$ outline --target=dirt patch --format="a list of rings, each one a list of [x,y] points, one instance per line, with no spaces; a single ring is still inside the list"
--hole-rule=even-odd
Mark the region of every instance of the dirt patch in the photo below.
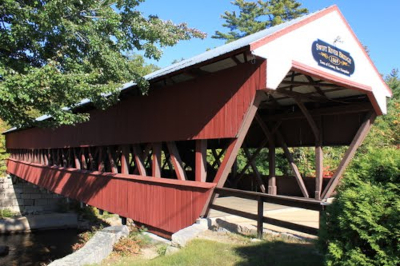
[[[205,239],[223,243],[239,244],[240,245],[247,244],[251,242],[258,241],[258,240],[247,236],[243,236],[238,234],[232,233],[226,230],[208,230],[201,233],[196,237],[198,238]]]

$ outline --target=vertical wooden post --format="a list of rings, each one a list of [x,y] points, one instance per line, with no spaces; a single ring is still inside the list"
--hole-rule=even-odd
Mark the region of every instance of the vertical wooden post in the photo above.
[[[325,199],[329,198],[335,189],[340,180],[341,177],[354,155],[357,149],[361,144],[371,128],[374,121],[376,117],[376,113],[374,111],[370,111],[365,117],[363,122],[352,141],[337,169],[330,181],[324,190],[323,195],[322,193],[322,198]]]
[[[268,186],[268,194],[275,195],[277,195],[276,176],[276,153],[275,142],[271,135],[271,137],[269,141],[269,148],[268,152],[269,166]]]
[[[152,146],[153,150],[152,159],[152,176],[160,178],[161,176],[161,143],[153,143]]]
[[[257,237],[260,239],[262,239],[263,235],[263,225],[264,207],[263,200],[260,196],[258,199],[258,205],[257,218],[258,216],[257,223]]]
[[[320,138],[317,143],[315,149],[315,155],[316,171],[315,190],[315,199],[320,200],[321,198],[322,187],[323,181],[323,157],[322,142]]]
[[[196,140],[195,162],[195,181],[200,182],[206,182],[207,168],[207,140]]]

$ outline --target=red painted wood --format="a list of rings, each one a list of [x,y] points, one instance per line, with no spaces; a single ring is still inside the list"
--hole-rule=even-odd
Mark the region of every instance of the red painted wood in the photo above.
[[[52,167],[18,161],[11,159],[8,162],[8,172],[32,183],[61,195],[81,201],[98,208],[130,218],[139,223],[147,226],[157,233],[169,235],[194,223],[200,215],[202,208],[215,185],[216,184],[157,178],[158,179],[131,175],[104,173],[51,166]]]
[[[73,126],[62,126],[56,129],[44,129],[34,128],[13,132],[6,135],[8,149],[29,148],[55,148],[89,146],[100,146],[173,141],[199,139],[233,138],[237,135],[239,128],[255,94],[256,90],[264,89],[266,72],[265,62],[254,64],[244,64],[165,88],[151,90],[148,96],[133,96],[104,111],[94,110],[90,112],[91,118],[89,122]]]
[[[207,168],[207,140],[198,140],[196,141],[195,162],[195,180],[198,182],[206,182]]]

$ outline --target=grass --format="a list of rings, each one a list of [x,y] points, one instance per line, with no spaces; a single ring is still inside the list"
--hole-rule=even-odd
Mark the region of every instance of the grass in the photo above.
[[[204,265],[223,266],[227,265],[244,266],[257,265],[270,266],[306,266],[311,265],[316,266],[323,265],[323,257],[317,253],[313,244],[301,241],[293,241],[281,240],[253,242],[245,241],[242,244],[235,241],[231,243],[223,243],[210,240],[200,239],[195,239],[189,243],[186,247],[173,255],[161,256],[152,260],[145,260],[134,257],[126,257],[112,263],[112,265],[146,266],[167,265],[184,266],[188,265],[199,266]],[[106,260],[102,265],[109,265]]]

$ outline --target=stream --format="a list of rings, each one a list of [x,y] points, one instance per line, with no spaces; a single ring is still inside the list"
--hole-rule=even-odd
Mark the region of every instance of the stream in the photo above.
[[[72,253],[72,245],[78,242],[79,238],[78,234],[81,232],[76,229],[56,229],[58,230],[39,231],[23,234],[25,233],[18,234],[0,235],[0,246],[9,246],[10,250],[8,255],[0,257],[0,266],[21,266],[34,265],[32,266],[46,265],[52,261]]]

